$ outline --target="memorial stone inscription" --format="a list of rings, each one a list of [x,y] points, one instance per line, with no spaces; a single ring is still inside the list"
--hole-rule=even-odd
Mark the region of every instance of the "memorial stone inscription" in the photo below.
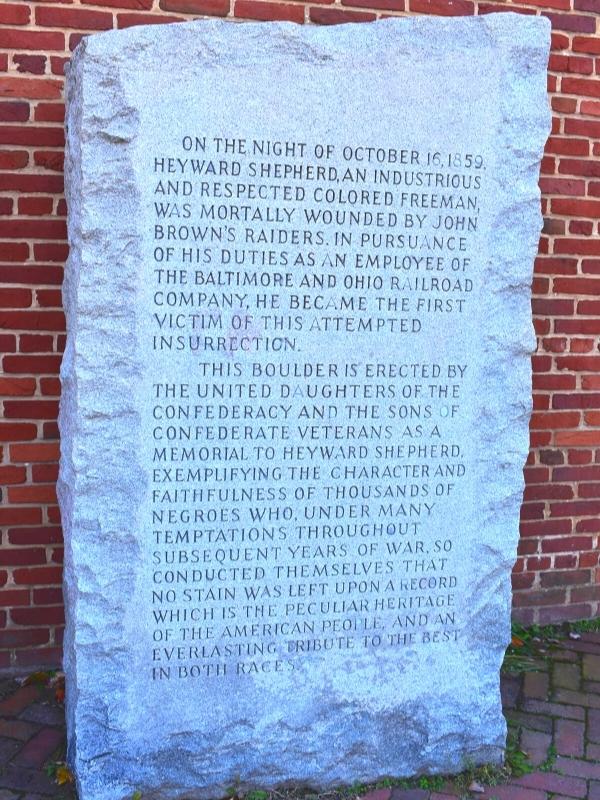
[[[61,502],[65,527],[69,746],[82,800],[121,800],[139,789],[146,798],[211,798],[235,782],[266,787],[297,780],[319,786],[427,771],[458,771],[466,762],[501,761],[505,730],[500,704],[498,671],[509,634],[510,572],[515,555],[530,402],[530,280],[540,225],[537,173],[549,122],[544,82],[549,36],[547,20],[504,14],[472,19],[404,19],[330,29],[210,22],[133,29],[90,37],[76,50],[68,78],[68,193],[71,252],[64,289],[69,335],[63,368]]]

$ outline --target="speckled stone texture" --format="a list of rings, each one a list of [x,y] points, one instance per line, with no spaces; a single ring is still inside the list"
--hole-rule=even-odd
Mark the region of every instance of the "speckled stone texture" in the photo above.
[[[536,178],[550,121],[545,86],[550,24],[546,19],[502,14],[460,19],[413,18],[325,28],[212,21],[135,28],[87,37],[77,49],[69,68],[66,165],[70,252],[64,288],[69,337],[62,368],[60,501],[66,540],[65,564],[67,711],[70,762],[76,773],[80,800],[125,800],[139,790],[145,800],[222,797],[229,786],[269,788],[289,781],[323,787],[390,776],[458,771],[468,763],[502,760],[505,732],[499,693],[499,669],[509,636],[511,568],[515,560],[531,404],[530,357],[534,344],[530,312],[530,282],[541,222]],[[147,294],[152,270],[152,155],[169,152],[184,134],[217,136],[230,132],[357,145],[418,146],[425,152],[485,154],[486,172],[478,203],[479,228],[470,246],[475,293],[463,319],[429,318],[420,335],[371,337],[362,354],[362,339],[336,334],[303,340],[303,357],[341,363],[352,361],[469,363],[459,414],[450,440],[462,446],[468,475],[421,530],[425,544],[452,539],[457,622],[445,641],[443,625],[436,641],[305,654],[282,672],[152,682],[150,582],[153,546],[149,519],[151,407],[149,385],[165,377],[181,381],[196,368],[190,353],[166,358],[148,350],[151,310]],[[398,612],[381,612],[383,629],[391,630]]]

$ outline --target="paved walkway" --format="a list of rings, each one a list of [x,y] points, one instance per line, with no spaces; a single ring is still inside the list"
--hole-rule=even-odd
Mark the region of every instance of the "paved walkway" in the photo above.
[[[368,793],[363,800],[445,800],[463,796],[485,800],[583,800],[600,800],[600,633],[584,633],[578,640],[565,639],[553,646],[548,660],[540,662],[541,670],[503,678],[504,708],[511,727],[514,745],[512,757],[534,771],[503,784],[484,788],[471,784],[477,791],[467,792],[448,782],[442,787],[428,788],[380,788]],[[0,800],[74,800],[75,794],[71,786],[60,786],[46,773],[64,758],[64,712],[54,689],[36,684],[22,685],[12,680],[0,681]]]

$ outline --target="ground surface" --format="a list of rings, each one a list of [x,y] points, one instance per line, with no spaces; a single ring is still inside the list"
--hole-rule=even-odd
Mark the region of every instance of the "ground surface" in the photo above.
[[[537,670],[503,677],[502,681],[505,712],[511,728],[511,749],[508,758],[517,773],[527,772],[519,777],[512,775],[504,783],[483,787],[483,778],[497,780],[502,776],[479,772],[454,780],[422,779],[422,787],[392,786],[374,789],[357,787],[351,792],[324,795],[329,800],[362,797],[369,800],[447,800],[463,796],[485,800],[568,800],[600,800],[600,633],[584,633],[576,640],[567,637],[536,649],[533,655]],[[16,680],[0,681],[0,800],[74,800],[75,794],[70,785],[58,786],[50,773],[56,772],[56,762],[64,760],[64,712],[54,689],[38,684],[21,685]],[[293,793],[270,796],[257,790],[245,800],[275,800],[292,797]],[[305,795],[305,800],[318,800],[317,795]],[[469,785],[478,791],[468,792]]]

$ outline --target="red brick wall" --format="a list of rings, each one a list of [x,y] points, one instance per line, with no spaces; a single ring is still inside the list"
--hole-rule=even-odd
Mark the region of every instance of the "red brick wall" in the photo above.
[[[374,20],[386,15],[419,14],[465,15],[506,10],[549,16],[554,28],[548,79],[554,118],[543,164],[541,183],[545,219],[533,289],[533,313],[540,346],[534,358],[534,407],[519,559],[515,569],[515,617],[531,623],[598,616],[600,600],[598,557],[600,526],[600,352],[600,0],[529,0],[520,4],[498,0],[309,0],[305,3],[252,0],[1,0],[0,5],[0,399],[4,406],[0,429],[0,525],[3,533],[0,560],[0,669],[59,663],[63,615],[61,601],[61,531],[55,493],[58,452],[56,417],[59,391],[58,370],[65,339],[60,287],[66,253],[62,166],[63,129],[62,72],[70,51],[85,33],[138,24],[174,21],[208,15],[321,23]]]

